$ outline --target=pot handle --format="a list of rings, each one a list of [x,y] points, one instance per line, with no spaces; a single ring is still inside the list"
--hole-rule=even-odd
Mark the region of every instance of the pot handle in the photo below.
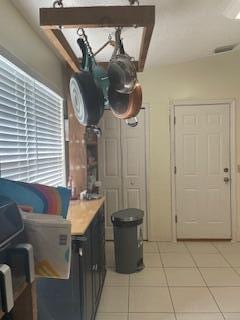
[[[120,46],[119,50],[120,54],[125,54],[125,52],[123,44],[121,38],[120,40]]]
[[[89,57],[88,55],[86,46],[83,39],[82,38],[78,38],[77,42],[82,52],[82,69],[84,70],[88,70],[89,68]]]
[[[115,58],[117,54],[120,49],[121,45],[121,29],[119,28],[117,28],[115,32],[115,47],[112,55],[111,60]]]
[[[122,40],[120,38],[119,49],[119,53],[126,56],[127,57],[129,57],[128,58],[131,62],[132,64],[135,60],[135,58],[130,56],[129,56],[130,55],[126,53],[124,48]]]
[[[129,122],[129,119],[126,120],[127,125],[131,127],[136,127],[138,125],[138,121],[137,117],[135,117],[133,118],[135,122]]]

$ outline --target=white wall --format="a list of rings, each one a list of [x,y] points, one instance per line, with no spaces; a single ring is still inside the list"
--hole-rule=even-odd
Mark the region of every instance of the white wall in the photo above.
[[[7,50],[29,68],[34,73],[38,75],[38,78],[50,86],[56,91],[61,94],[63,93],[62,74],[62,64],[50,48],[48,48],[41,38],[34,32],[30,26],[18,11],[11,3],[10,0],[0,0],[0,46]]]
[[[237,105],[236,119],[237,141],[237,163],[240,163],[240,122],[240,113],[239,109],[240,95],[240,52],[236,51],[231,53],[210,57],[196,61],[174,65],[161,67],[146,71],[138,76],[143,88],[144,101],[150,104],[150,240],[171,240],[171,213],[170,170],[170,145],[169,122],[169,107],[170,101],[180,99],[219,99],[232,98],[236,99]],[[240,217],[240,211],[239,205],[240,195],[237,191],[238,199],[238,217]],[[238,176],[238,189],[239,191],[239,174]]]

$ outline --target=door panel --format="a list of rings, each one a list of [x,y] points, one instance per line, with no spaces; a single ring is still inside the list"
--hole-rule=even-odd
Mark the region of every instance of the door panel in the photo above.
[[[106,197],[105,206],[105,215],[106,239],[113,239],[113,233],[111,219],[111,214],[121,209],[122,209],[122,187],[121,164],[121,153],[120,134],[121,136],[120,120],[114,117],[110,111],[106,111],[101,121],[100,126],[102,130],[102,135],[99,141],[98,153],[99,165],[99,178],[102,183],[100,190],[102,194]]]
[[[224,178],[230,178],[230,160],[229,137],[229,105],[204,105],[200,106],[180,106],[175,108],[176,125],[175,126],[175,159],[177,171],[175,176],[176,188],[176,212],[178,217],[177,230],[177,234],[178,238],[187,239],[196,239],[200,238],[215,239],[227,239],[231,238],[230,184],[230,182],[224,182]],[[225,173],[223,168],[228,168],[229,172]]]
[[[123,155],[122,160],[123,189],[123,204],[124,208],[130,208],[132,207],[142,209],[144,212],[143,235],[145,240],[147,237],[147,230],[146,225],[147,221],[146,217],[147,213],[146,206],[146,160],[145,119],[145,111],[141,110],[138,116],[139,123],[137,127],[133,128],[126,125],[124,121],[121,122],[121,135]]]
[[[128,189],[126,196],[127,200],[126,201],[128,208],[140,208],[141,206],[140,198],[140,194],[139,189]]]
[[[146,229],[146,178],[145,125],[145,111],[141,110],[138,117],[139,123],[137,127],[133,128],[128,126],[125,122],[114,117],[111,111],[106,111],[101,122],[101,126],[103,134],[99,141],[99,177],[102,182],[101,192],[105,195],[106,199],[105,206],[106,228],[106,239],[113,239],[113,235],[111,219],[111,214],[121,209],[134,207],[143,209],[145,213],[144,228],[144,237],[147,238]]]
[[[119,189],[105,189],[104,192],[105,200],[106,198],[105,204],[105,208],[106,212],[109,212],[110,214],[108,214],[106,218],[107,218],[106,225],[111,228],[112,226],[111,219],[111,213],[118,211],[121,206],[122,199],[119,199]]]

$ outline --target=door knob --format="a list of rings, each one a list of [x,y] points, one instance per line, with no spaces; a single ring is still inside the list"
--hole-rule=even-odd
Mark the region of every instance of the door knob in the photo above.
[[[229,177],[224,177],[224,182],[227,183],[230,181]]]

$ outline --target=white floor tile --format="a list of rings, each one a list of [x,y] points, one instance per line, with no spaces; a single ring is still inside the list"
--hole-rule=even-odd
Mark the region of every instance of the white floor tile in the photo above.
[[[167,284],[165,274],[163,268],[145,268],[140,272],[133,274],[130,275],[130,286],[167,286]]]
[[[229,253],[223,252],[222,254],[224,257],[228,262],[231,266],[236,267],[240,267],[240,252],[238,253]]]
[[[193,260],[190,255],[191,254],[185,253],[164,253],[160,255],[162,256],[161,257],[164,267],[194,267],[195,265],[194,261]]]
[[[145,253],[143,259],[144,265],[147,267],[162,267],[161,258],[160,260],[160,255],[157,253]]]
[[[130,313],[129,316],[129,320],[175,320],[175,317],[173,313]]]
[[[213,243],[214,245],[220,252],[225,253],[240,253],[240,242],[237,242],[233,243],[229,241],[221,241],[219,242],[215,242]]]
[[[158,253],[158,250],[157,243],[155,242],[144,241],[143,248],[144,252],[147,253]]]
[[[221,313],[177,313],[176,316],[177,320],[222,320],[224,319]]]
[[[231,268],[200,268],[201,273],[206,282],[208,286],[240,286],[240,276]]]
[[[240,275],[240,268],[236,267],[237,268],[234,268],[236,272]]]
[[[160,253],[186,253],[188,252],[186,247],[183,242],[179,242],[175,243],[171,242],[158,242],[158,246]]]
[[[212,243],[208,242],[200,242],[196,241],[198,242],[187,242],[185,243],[187,247],[191,253],[218,253],[217,249],[215,247]]]
[[[181,313],[185,313],[189,312],[196,313],[206,312],[211,313],[211,312],[216,313],[220,312],[217,306],[208,289],[206,288],[199,288],[201,287],[193,288],[178,288],[174,287],[176,288],[171,287],[170,290],[172,298],[175,311]]]
[[[195,287],[200,286],[206,286],[206,285],[200,273],[197,268],[165,268],[168,284],[170,286],[178,286],[182,287],[187,286]]]
[[[240,313],[240,288],[238,287],[210,287],[210,289],[214,296],[217,302],[219,307],[222,312],[231,313]]]
[[[128,313],[98,313],[96,319],[97,320],[128,320]]]
[[[96,320],[224,320],[240,320],[240,243],[220,242],[190,242],[192,241],[174,243],[168,242],[144,242],[144,263],[146,267],[141,272],[129,275],[115,273],[114,243],[106,241],[106,254],[107,264],[110,268],[107,274]],[[174,316],[174,308],[176,313]]]
[[[193,257],[198,267],[229,267],[229,265],[225,259],[223,258],[221,254],[210,254],[192,253]]]
[[[240,313],[224,313],[224,316],[225,320],[239,320],[240,318]]]
[[[118,312],[123,313],[128,312],[128,288],[126,287],[104,287],[103,290],[100,302],[99,309],[98,308],[99,313]]]
[[[129,284],[129,275],[123,274],[118,273],[111,269],[108,269],[107,272],[105,282],[105,286],[128,286]]]
[[[168,289],[163,287],[130,287],[130,292],[129,311],[139,313],[148,313],[173,312],[173,308]]]

